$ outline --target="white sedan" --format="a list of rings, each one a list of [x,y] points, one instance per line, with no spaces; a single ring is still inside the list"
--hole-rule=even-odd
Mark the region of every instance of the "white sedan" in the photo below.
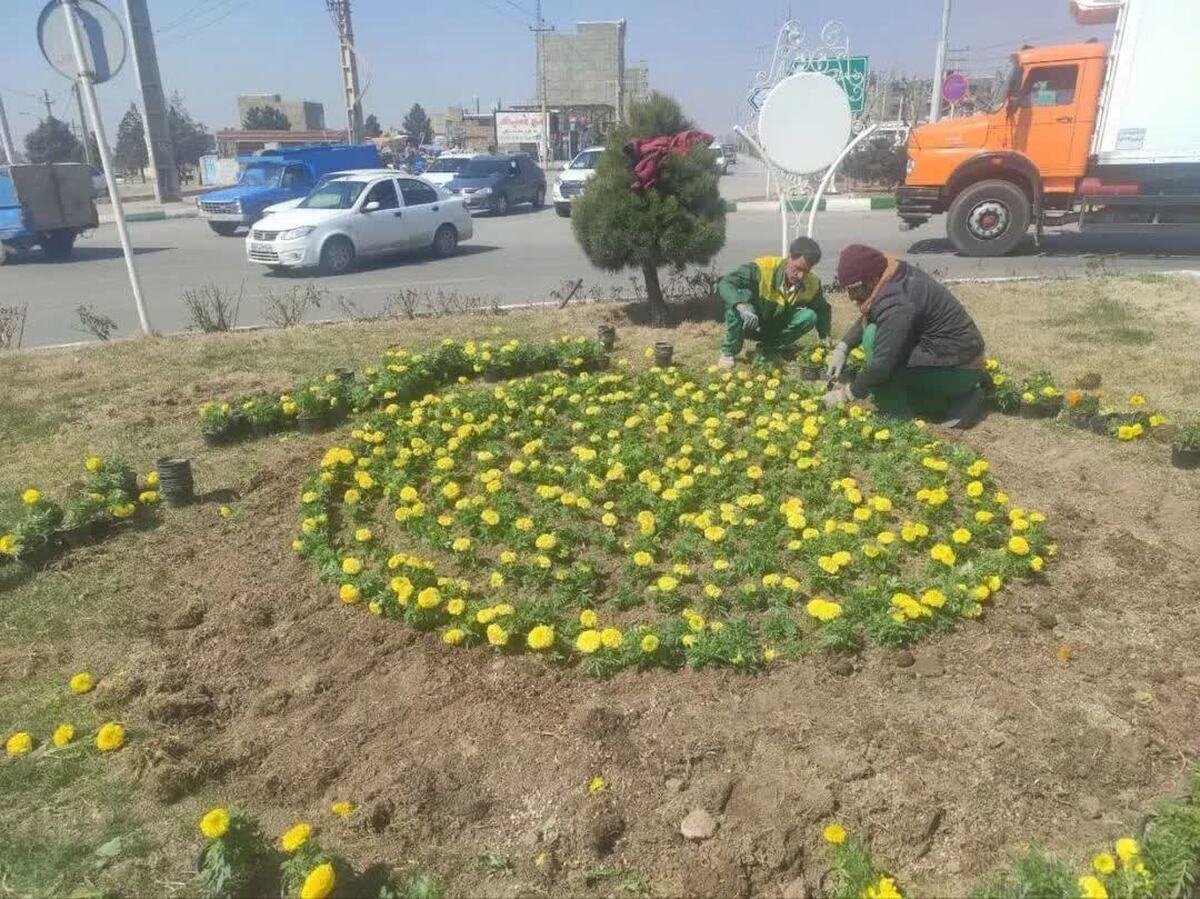
[[[419,249],[431,249],[437,256],[452,256],[460,241],[473,237],[473,222],[463,200],[446,195],[419,178],[389,173],[349,173],[321,183],[295,208],[270,215],[255,223],[246,238],[247,259],[276,270],[316,267],[324,274],[340,274],[351,270],[357,259]]]

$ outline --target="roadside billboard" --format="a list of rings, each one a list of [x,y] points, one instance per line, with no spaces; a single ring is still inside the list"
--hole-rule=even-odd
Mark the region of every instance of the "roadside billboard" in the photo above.
[[[496,140],[497,145],[526,144],[539,144],[544,140],[546,120],[540,112],[532,111],[496,111],[495,116]]]

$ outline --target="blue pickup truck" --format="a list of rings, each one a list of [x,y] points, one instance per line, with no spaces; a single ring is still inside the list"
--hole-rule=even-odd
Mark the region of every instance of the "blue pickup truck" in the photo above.
[[[52,260],[62,260],[70,257],[77,235],[98,226],[98,218],[90,168],[78,163],[0,165],[0,266],[12,255],[38,247]]]
[[[355,146],[343,145],[289,148],[265,152],[261,155],[239,158],[241,170],[238,182],[234,185],[200,195],[196,200],[200,215],[219,236],[232,236],[239,227],[251,225],[261,217],[263,209],[274,204],[304,197],[311,191],[322,175],[337,171],[378,168],[383,165],[374,145]]]

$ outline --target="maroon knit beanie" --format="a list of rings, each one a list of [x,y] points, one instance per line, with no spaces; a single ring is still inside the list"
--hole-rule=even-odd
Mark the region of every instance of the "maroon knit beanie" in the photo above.
[[[853,244],[844,248],[840,255],[837,270],[837,280],[844,287],[858,282],[877,279],[882,275],[887,265],[887,260],[883,253],[872,247],[859,244]]]

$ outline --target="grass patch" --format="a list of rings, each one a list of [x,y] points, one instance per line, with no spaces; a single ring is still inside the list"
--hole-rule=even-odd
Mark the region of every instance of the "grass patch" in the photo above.
[[[1065,310],[1049,318],[1045,322],[1048,326],[1066,331],[1063,337],[1074,343],[1092,342],[1119,347],[1137,347],[1152,345],[1156,339],[1155,331],[1145,326],[1145,315],[1140,313],[1129,303],[1101,289],[1081,308]]]

